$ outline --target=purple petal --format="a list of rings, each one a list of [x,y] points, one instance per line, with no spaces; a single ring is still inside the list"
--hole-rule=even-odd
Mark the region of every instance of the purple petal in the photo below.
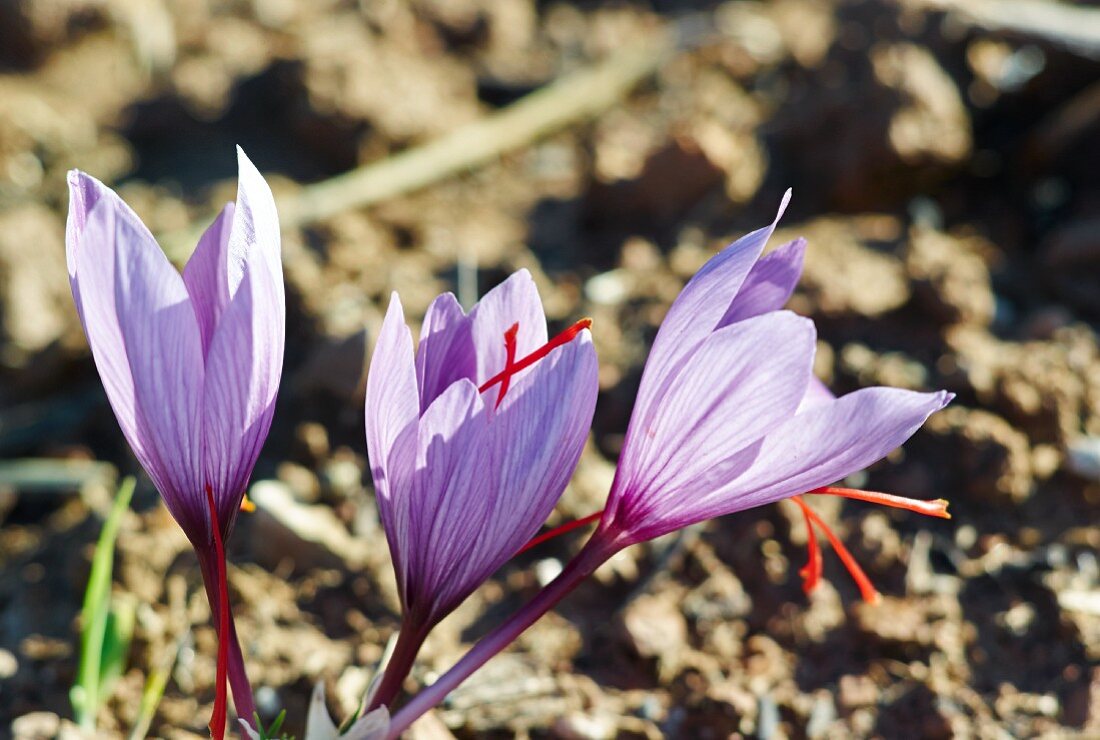
[[[285,312],[283,286],[269,271],[264,261],[255,260],[248,263],[238,290],[217,324],[206,361],[206,376],[203,402],[206,482],[211,485],[218,499],[219,518],[228,533],[271,424],[283,364]]]
[[[195,316],[182,280],[145,228],[140,229],[108,199],[101,199],[88,214],[74,251],[74,268],[79,280],[87,334],[105,388],[125,436],[178,522],[193,540],[208,532],[202,475],[201,400],[204,373],[201,356],[201,341]]]
[[[483,482],[490,465],[487,453],[488,421],[485,406],[475,385],[467,380],[460,380],[448,387],[428,408],[421,419],[418,432],[415,484],[409,504],[410,548],[405,553],[408,607],[413,618],[433,622],[455,607],[472,587],[464,576],[471,543],[478,537],[489,536],[484,526],[494,499]]]
[[[422,413],[451,383],[463,378],[477,382],[477,363],[471,330],[471,323],[452,293],[444,293],[437,297],[429,307],[423,322],[416,354],[416,366],[420,397],[420,408]]]
[[[203,338],[206,367],[204,406],[205,477],[218,499],[220,519],[228,532],[270,426],[281,377],[285,339],[285,302],[281,262],[281,242],[274,200],[265,180],[238,147],[239,178],[236,203],[228,205],[204,235],[183,273]]]
[[[881,459],[905,442],[931,414],[943,408],[954,396],[948,392],[920,393],[894,388],[875,387],[857,391],[826,403],[819,404],[789,419],[766,436],[752,465],[741,477],[706,497],[700,520],[773,502],[833,483]]]
[[[233,219],[226,250],[226,278],[230,298],[235,294],[243,278],[245,266],[258,260],[264,264],[268,273],[281,287],[283,282],[279,220],[271,190],[262,176],[241,148],[237,146],[238,162],[238,186]]]
[[[806,243],[804,239],[799,238],[778,248],[761,258],[753,266],[733,301],[720,321],[718,326],[724,326],[782,308],[789,299],[795,288],[801,275]]]
[[[201,332],[204,356],[208,354],[219,319],[229,302],[229,294],[227,272],[227,255],[229,238],[235,211],[233,202],[227,204],[203,234],[183,271],[183,278],[192,301]]]
[[[576,466],[588,436],[598,392],[598,364],[589,332],[584,331],[571,342],[553,351],[512,387],[490,425],[490,461],[486,477],[492,484],[485,486],[485,494],[494,497],[487,520],[480,526],[481,536],[470,538],[471,554],[467,560],[465,580],[474,588],[506,562],[534,536],[556,505]]]
[[[823,382],[816,377],[811,377],[810,381],[807,387],[806,392],[796,413],[801,413],[806,410],[813,407],[824,403],[828,403],[835,400],[836,396],[832,392]]]
[[[120,199],[116,193],[94,177],[78,170],[70,170],[67,175],[70,199],[66,225],[66,259],[70,282],[75,304],[82,323],[84,323],[84,310],[77,277],[76,260],[89,214],[94,206],[102,200],[106,200],[114,211],[116,217],[127,221],[133,230],[141,234],[151,242],[155,242],[151,234],[131,208]],[[102,248],[93,244],[91,248]]]
[[[365,409],[366,439],[380,515],[388,540],[401,594],[406,594],[405,574],[407,566],[405,554],[414,549],[410,523],[409,505],[413,487],[419,407],[411,331],[406,326],[400,298],[394,292],[371,361],[367,382]]]
[[[674,378],[682,361],[688,356],[718,327],[783,214],[790,198],[789,189],[782,201],[775,219],[771,225],[755,231],[734,242],[709,260],[691,279],[673,303],[664,319],[647,360],[639,393],[639,401],[648,393],[660,395],[664,386]]]
[[[238,147],[238,185],[236,202],[227,205],[203,235],[184,269],[184,280],[192,299],[202,335],[204,356],[208,352],[220,318],[241,284],[247,265],[257,261],[263,263],[263,271],[282,287],[281,245],[278,218],[273,197],[266,182],[242,150]]]
[[[138,458],[144,460],[144,446],[137,432],[138,425],[134,400],[133,380],[114,301],[115,287],[115,256],[114,223],[119,199],[97,180],[73,170],[69,173],[70,203],[66,233],[66,253],[74,301],[88,340],[91,351],[107,395],[124,434]],[[87,224],[91,207],[103,197],[104,191],[112,196],[97,211],[96,218],[89,231]],[[86,289],[83,293],[79,288],[82,283]],[[156,249],[157,245],[153,242],[149,248]],[[152,242],[151,234],[145,238]]]
[[[504,370],[506,358],[504,334],[514,324],[519,323],[516,358],[521,358],[547,343],[547,332],[545,316],[536,286],[528,271],[522,268],[486,294],[470,312],[472,331],[477,361],[477,373],[474,382],[480,384]]]
[[[686,362],[678,380],[663,397],[652,400],[653,405],[635,409],[607,508],[629,529],[644,520],[649,526],[663,520],[676,521],[688,517],[700,494],[723,484],[740,473],[752,460],[737,454],[794,414],[811,376],[815,337],[813,322],[782,310],[734,324],[712,333]]]

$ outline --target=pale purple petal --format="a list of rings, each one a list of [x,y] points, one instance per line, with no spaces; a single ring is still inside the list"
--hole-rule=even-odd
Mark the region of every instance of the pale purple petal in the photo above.
[[[539,362],[530,373],[513,385],[490,425],[489,456],[485,493],[494,497],[488,517],[481,526],[481,535],[470,539],[471,550],[464,576],[471,590],[492,574],[535,535],[555,506],[576,466],[589,433],[598,391],[598,364],[589,331],[582,331],[573,341],[555,350]]]
[[[183,279],[192,300],[201,332],[204,356],[208,353],[219,319],[229,302],[229,290],[227,274],[228,245],[234,212],[234,203],[228,203],[203,234],[183,271]]]
[[[463,377],[477,383],[477,361],[472,335],[472,322],[466,315],[452,293],[444,293],[437,297],[430,305],[423,321],[416,353],[417,378],[419,387],[421,413],[452,383]]]
[[[84,322],[84,311],[77,276],[76,257],[88,217],[93,207],[102,200],[107,201],[115,213],[115,217],[127,221],[133,230],[155,244],[152,235],[130,207],[118,197],[116,193],[94,177],[78,170],[70,170],[67,175],[70,199],[66,225],[66,258],[69,277],[74,299],[80,319]],[[96,244],[92,243],[91,248],[98,248]]]
[[[750,461],[737,454],[794,414],[811,376],[815,334],[812,322],[784,310],[739,322],[712,333],[685,363],[678,382],[651,406],[635,410],[620,459],[618,475],[608,502],[609,516],[637,521],[680,519],[698,498],[739,474]]]
[[[816,405],[788,420],[765,437],[752,465],[743,475],[724,488],[708,495],[703,503],[707,512],[705,518],[766,504],[833,483],[878,461],[905,442],[931,414],[943,408],[954,396],[949,392],[921,393],[893,388],[875,387],[857,391],[829,402]]]
[[[365,424],[367,445],[380,515],[387,537],[398,578],[399,589],[405,594],[405,577],[407,570],[404,554],[413,548],[410,526],[409,500],[413,489],[419,407],[411,331],[406,325],[400,298],[394,292],[371,361],[367,382],[365,405]]]
[[[753,266],[733,301],[720,321],[718,326],[724,326],[782,308],[789,299],[795,288],[801,275],[806,243],[804,239],[799,238],[780,247],[764,256]]]
[[[522,268],[486,294],[471,311],[472,333],[477,359],[477,374],[475,384],[482,383],[504,370],[506,358],[504,334],[514,324],[519,324],[517,336],[517,359],[529,354],[547,342],[547,330],[545,317],[537,289],[529,272]]]
[[[710,259],[691,279],[673,303],[662,323],[647,360],[638,394],[638,403],[647,404],[655,397],[663,395],[665,387],[673,381],[684,358],[689,356],[719,325],[774,230],[790,199],[790,191],[786,191],[774,222],[739,239]]]
[[[281,287],[283,283],[280,232],[278,216],[272,193],[265,180],[240,147],[238,147],[238,187],[233,220],[226,248],[226,278],[229,296],[234,296],[243,278],[246,263],[262,262],[271,278]]]
[[[811,377],[810,381],[807,387],[805,395],[796,413],[801,413],[812,407],[835,400],[836,396],[832,392],[821,380],[816,377]]]
[[[220,521],[228,532],[236,514],[261,448],[270,428],[281,377],[284,348],[284,299],[282,283],[276,283],[262,260],[248,262],[238,290],[218,322],[207,357],[203,405],[206,481],[217,495]]]
[[[145,441],[139,433],[133,378],[115,301],[115,268],[117,247],[115,236],[116,209],[114,201],[106,201],[89,213],[81,211],[78,217],[74,215],[80,208],[75,190],[70,205],[70,227],[79,218],[79,225],[67,231],[67,254],[70,264],[74,299],[85,330],[91,352],[107,396],[123,433],[139,460],[148,468]],[[146,249],[159,249],[150,236]],[[96,182],[82,176],[77,182]],[[69,185],[75,188],[72,174]],[[78,290],[78,277],[83,290]]]
[[[408,572],[407,605],[415,620],[433,622],[455,607],[468,591],[468,584],[462,577],[471,545],[475,538],[490,535],[484,527],[494,496],[488,495],[483,482],[488,468],[488,416],[480,394],[471,381],[460,380],[448,387],[429,407],[420,420],[418,433],[415,482],[409,503],[410,546],[403,554]]]
[[[123,351],[133,384],[121,388],[101,372],[109,398],[120,392],[131,394],[121,401],[120,423],[137,456],[164,497],[167,506],[190,537],[196,538],[208,532],[202,473],[201,406],[204,374],[198,325],[183,280],[145,229],[136,229],[130,219],[120,216],[110,202],[102,201],[88,215],[76,260],[93,354]],[[109,334],[117,326],[120,334],[101,345],[101,322]],[[105,270],[114,270],[113,296],[102,274]],[[104,303],[114,298],[114,320],[101,321],[109,309]],[[114,261],[104,265],[104,256]],[[136,422],[133,432],[126,428]]]

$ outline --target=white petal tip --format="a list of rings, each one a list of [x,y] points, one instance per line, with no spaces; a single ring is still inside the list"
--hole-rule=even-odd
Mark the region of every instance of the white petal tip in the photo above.
[[[791,188],[788,188],[785,192],[783,196],[774,221],[773,222],[773,226],[779,222],[784,214],[790,202],[793,192]]]

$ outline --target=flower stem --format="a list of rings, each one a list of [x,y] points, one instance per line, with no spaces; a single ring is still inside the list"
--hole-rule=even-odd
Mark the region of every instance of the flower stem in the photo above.
[[[401,626],[396,644],[384,671],[382,678],[366,710],[368,712],[382,706],[390,706],[399,694],[430,628],[421,627],[417,628],[405,620]]]
[[[223,632],[219,629],[219,643],[225,642],[227,646],[227,669],[228,679],[238,717],[246,721],[249,726],[255,727],[254,715],[256,711],[251,686],[245,670],[243,657],[230,606],[227,598],[226,603],[226,612],[228,619],[228,639],[223,640]],[[211,553],[203,549],[196,548],[205,588],[212,613],[216,615],[220,613],[220,588],[216,563],[211,560]],[[216,627],[219,620],[215,619]]]
[[[394,740],[419,717],[444,700],[448,694],[495,655],[504,649],[570,592],[599,566],[625,545],[601,529],[568,564],[558,577],[544,588],[529,602],[504,623],[481,640],[446,673],[430,686],[422,690],[392,717],[387,738]]]
[[[251,686],[245,670],[243,655],[233,620],[229,619],[228,671],[229,682],[232,692],[237,715],[255,729],[255,723],[256,709]]]
[[[216,505],[211,488],[207,485],[206,493],[210,516],[210,524],[215,550],[215,567],[218,595],[216,624],[219,638],[216,671],[215,703],[209,726],[212,737],[218,740],[224,739],[227,714],[227,677],[229,617],[228,590],[226,572],[226,563],[220,525],[218,521]]]

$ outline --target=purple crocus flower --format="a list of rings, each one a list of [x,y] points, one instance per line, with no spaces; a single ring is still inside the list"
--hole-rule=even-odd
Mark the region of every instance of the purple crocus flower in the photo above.
[[[623,546],[653,538],[700,521],[789,498],[805,492],[833,493],[946,517],[945,502],[918,502],[882,494],[824,487],[879,460],[906,441],[932,413],[944,407],[954,397],[949,392],[921,393],[885,387],[865,388],[836,399],[812,374],[816,335],[813,322],[782,309],[800,277],[805,244],[800,238],[758,259],[790,199],[787,192],[774,223],[740,239],[715,256],[693,277],[670,308],[651,350],[597,538],[610,539]]]
[[[366,437],[381,517],[388,539],[404,613],[400,639],[372,706],[390,703],[428,631],[531,539],[553,509],[577,463],[591,424],[598,387],[596,356],[584,320],[549,342],[541,302],[531,276],[523,269],[489,292],[467,315],[449,292],[438,297],[427,310],[416,351],[396,293],[391,300],[371,363],[365,403]]]
[[[270,426],[283,362],[285,311],[278,220],[270,188],[242,151],[238,149],[239,180],[236,204],[230,202],[202,236],[182,275],[172,266],[148,229],[116,193],[94,178],[76,170],[69,173],[70,201],[66,238],[68,270],[74,299],[103,385],[124,436],[198,554],[212,608],[224,624],[228,617],[220,543],[231,531],[250,476]],[[251,721],[253,705],[231,621],[220,643],[233,645],[229,671],[239,714]]]

